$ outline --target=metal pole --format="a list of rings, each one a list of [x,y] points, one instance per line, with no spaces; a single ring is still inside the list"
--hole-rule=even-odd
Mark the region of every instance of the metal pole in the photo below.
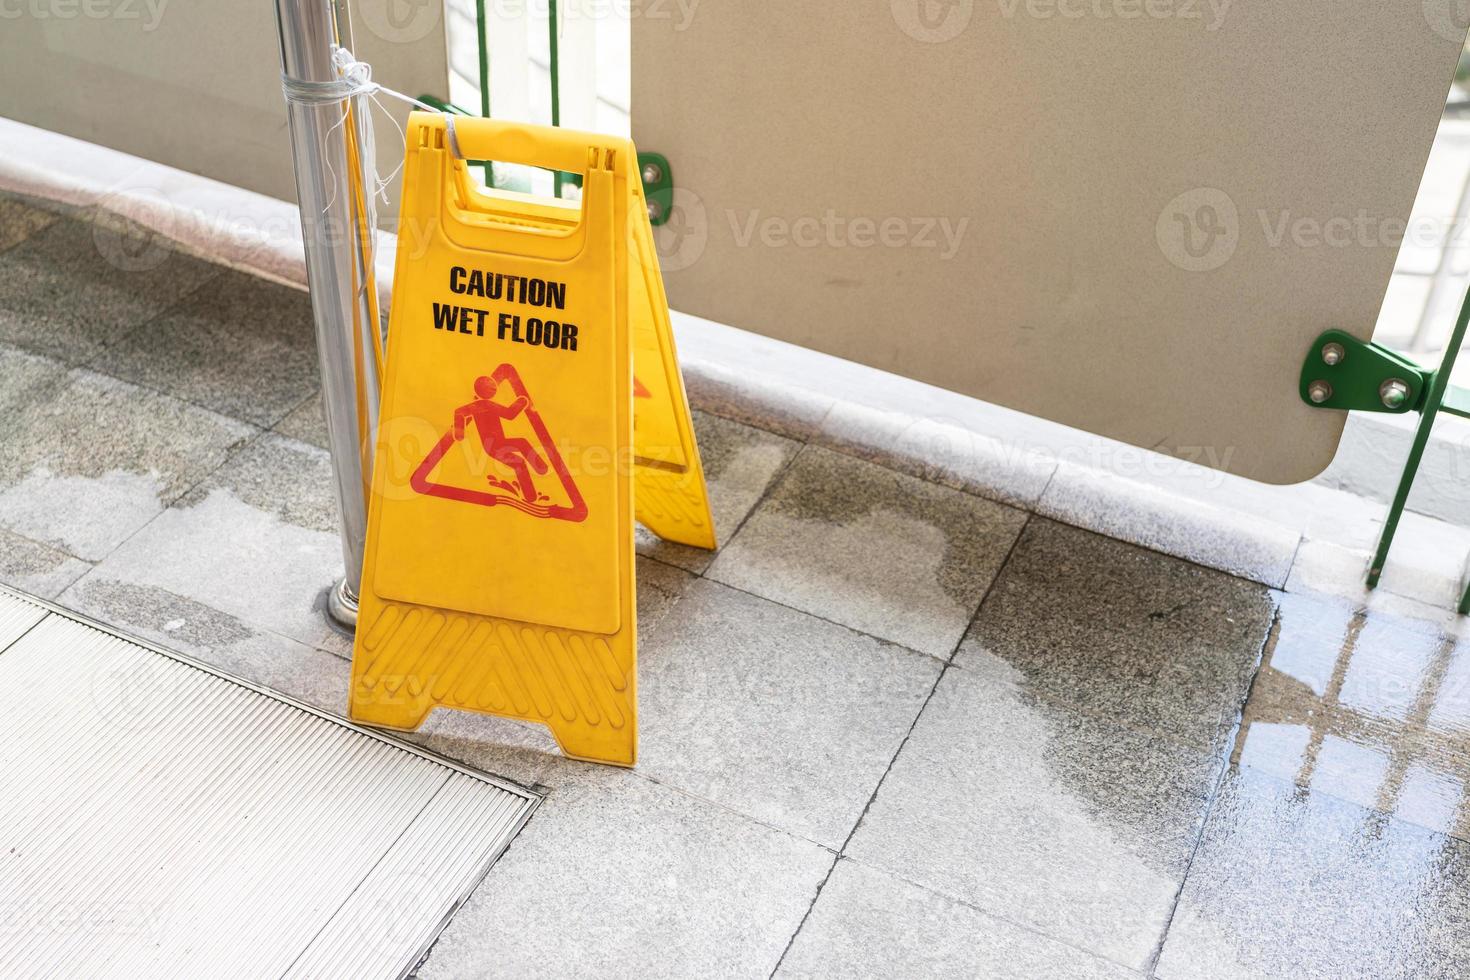
[[[372,256],[372,228],[362,235],[359,189],[350,178],[348,147],[349,126],[342,124],[346,104],[308,105],[288,103],[289,124],[321,374],[323,406],[341,519],[345,578],[332,590],[328,605],[331,616],[344,626],[355,627],[367,522],[367,496],[376,436],[380,385],[372,332],[378,331]],[[351,46],[345,13],[339,19],[333,0],[275,0],[283,72],[289,77],[310,82],[335,81],[338,76],[331,57],[334,45]]]

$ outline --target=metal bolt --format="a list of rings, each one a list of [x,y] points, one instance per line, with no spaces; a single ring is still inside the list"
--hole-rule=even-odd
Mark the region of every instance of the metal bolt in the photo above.
[[[660,220],[663,214],[663,207],[658,201],[648,201],[647,206],[648,214],[651,221],[656,222]]]
[[[1326,381],[1318,380],[1310,383],[1308,387],[1308,395],[1311,401],[1315,404],[1321,404],[1331,398],[1333,391],[1332,386]]]
[[[1401,379],[1391,378],[1382,383],[1379,389],[1380,398],[1383,405],[1390,409],[1402,408],[1407,401],[1410,393],[1410,389],[1407,383]]]
[[[645,185],[653,185],[659,183],[663,177],[662,169],[657,163],[649,162],[643,165],[641,172],[642,180]]]
[[[1322,349],[1321,354],[1324,363],[1330,366],[1338,365],[1345,357],[1345,350],[1341,344],[1333,342],[1324,345]]]

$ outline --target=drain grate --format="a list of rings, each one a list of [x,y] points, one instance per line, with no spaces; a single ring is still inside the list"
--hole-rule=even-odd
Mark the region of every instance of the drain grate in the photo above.
[[[410,971],[448,919],[527,819],[539,798],[403,744],[72,618],[12,592],[0,590],[0,771],[0,976],[399,977]]]

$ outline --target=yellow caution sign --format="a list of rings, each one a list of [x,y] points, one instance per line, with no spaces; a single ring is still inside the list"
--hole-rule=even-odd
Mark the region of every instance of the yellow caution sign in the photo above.
[[[674,349],[632,144],[623,138],[495,121],[415,112],[410,116],[392,309],[348,712],[355,721],[398,729],[414,729],[438,705],[543,722],[570,757],[627,765],[636,759],[636,634],[633,532],[636,480],[637,512],[655,532],[690,545],[715,546],[707,497]],[[582,175],[581,205],[475,187],[465,167],[465,157],[518,163]]]
[[[668,308],[641,181],[634,176],[636,218],[630,222],[631,238],[629,249],[634,278],[630,293],[634,351],[635,499],[637,520],[664,539],[713,551],[716,541],[703,472],[673,340]]]

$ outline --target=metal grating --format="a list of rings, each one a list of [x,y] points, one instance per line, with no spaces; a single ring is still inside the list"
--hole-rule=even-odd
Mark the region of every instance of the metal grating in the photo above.
[[[5,590],[0,592],[0,774],[0,976],[153,977],[161,976],[363,978],[405,976],[529,816],[540,798],[179,657],[144,646]]]

